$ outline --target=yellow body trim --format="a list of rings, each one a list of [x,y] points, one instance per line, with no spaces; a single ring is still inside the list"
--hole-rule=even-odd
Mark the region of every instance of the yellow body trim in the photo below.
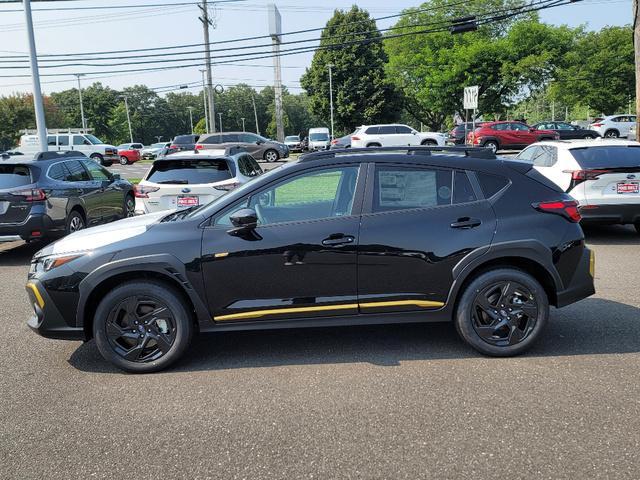
[[[592,278],[595,278],[595,252],[592,250],[590,250],[590,260],[589,271]]]
[[[220,252],[222,253],[217,253],[213,256],[216,258],[224,258],[228,256],[229,254],[229,252]]]
[[[45,303],[43,298],[37,288],[35,284],[31,283],[29,283],[25,286],[28,288],[33,292],[38,304],[40,308],[43,308]]]
[[[437,308],[446,305],[442,302],[421,300],[402,300],[400,301],[389,301],[375,302],[361,303],[358,305],[362,308],[374,308],[378,307],[399,306],[416,306],[426,308]]]
[[[276,309],[258,310],[214,317],[214,321],[221,321],[236,320],[260,318],[264,316],[291,313],[299,313],[325,311],[364,308],[380,307],[399,306],[416,306],[426,308],[438,308],[446,305],[442,302],[419,300],[403,300],[401,301],[394,301],[372,302],[354,304],[331,305],[300,307],[296,307]]]

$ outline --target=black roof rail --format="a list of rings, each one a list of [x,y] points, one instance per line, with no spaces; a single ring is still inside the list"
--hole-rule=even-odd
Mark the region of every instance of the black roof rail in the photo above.
[[[304,155],[299,158],[300,162],[308,161],[326,158],[334,158],[339,155],[348,155],[356,153],[367,153],[374,154],[378,152],[392,152],[401,153],[405,152],[410,155],[429,155],[440,152],[447,153],[458,153],[468,157],[487,159],[497,159],[496,154],[489,149],[482,147],[458,146],[401,146],[397,147],[379,147],[351,148],[339,149],[309,153]]]
[[[83,152],[77,151],[49,151],[45,152],[39,152],[34,155],[34,160],[39,161],[49,160],[63,158],[73,158],[82,157],[87,158]]]

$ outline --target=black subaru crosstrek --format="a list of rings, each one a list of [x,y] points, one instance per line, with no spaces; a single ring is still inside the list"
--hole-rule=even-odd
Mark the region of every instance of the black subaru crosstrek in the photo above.
[[[525,163],[501,160],[483,149],[452,147],[393,148],[336,150],[311,154],[275,169],[202,207],[135,217],[78,232],[39,251],[33,258],[26,288],[35,313],[27,324],[42,336],[64,339],[94,339],[101,354],[123,370],[146,373],[164,368],[185,353],[195,332],[441,321],[453,321],[463,340],[482,353],[498,356],[516,355],[528,349],[541,335],[549,316],[549,306],[562,307],[593,294],[593,254],[585,245],[576,202]]]
[[[0,236],[19,236],[25,240],[60,237],[83,228],[131,216],[136,211],[132,184],[111,173],[95,161],[78,152],[56,152],[39,153],[34,157],[21,156],[15,157],[0,156]]]

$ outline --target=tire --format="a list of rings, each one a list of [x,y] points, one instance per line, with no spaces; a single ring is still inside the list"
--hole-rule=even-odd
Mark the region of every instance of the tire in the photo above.
[[[279,156],[278,152],[272,149],[268,149],[270,150],[265,151],[263,157],[266,162],[274,162],[278,161],[279,157]]]
[[[76,231],[84,229],[86,227],[86,223],[83,215],[77,210],[72,210],[67,218],[66,227],[66,234],[68,235]]]
[[[423,146],[437,146],[437,142],[434,140],[425,140],[420,144]]]
[[[489,148],[493,153],[497,153],[499,146],[497,142],[493,140],[488,140],[490,141],[486,141],[482,146],[486,148]]]
[[[526,272],[511,268],[497,268],[482,273],[472,280],[460,295],[454,318],[456,329],[463,340],[476,350],[486,355],[503,357],[517,355],[529,349],[537,340],[547,324],[549,315],[549,305],[547,295],[538,281]],[[506,300],[501,301],[501,294],[507,286],[511,291]],[[482,308],[479,304],[484,304],[486,308]],[[522,315],[519,319],[516,312]],[[524,313],[529,312],[531,316]]]
[[[101,165],[105,166],[105,162],[103,157],[101,154],[97,154],[95,153],[89,156],[92,159]]]
[[[129,164],[129,160],[124,156],[120,156],[120,162],[118,162],[122,165],[127,165]]]
[[[640,222],[636,223],[635,222],[634,226],[636,230],[637,233],[640,234]]]
[[[619,138],[620,135],[618,131],[614,129],[610,129],[612,130],[607,130],[604,135],[605,138]]]
[[[135,200],[133,196],[129,194],[127,194],[124,199],[123,214],[123,218],[127,218],[135,216]]]
[[[109,292],[98,305],[93,322],[93,332],[97,347],[103,357],[117,367],[128,372],[139,373],[148,373],[161,370],[172,364],[182,356],[190,344],[194,331],[193,319],[183,304],[184,300],[174,289],[158,281],[148,280],[126,282]],[[161,313],[155,314],[159,309],[164,309]]]

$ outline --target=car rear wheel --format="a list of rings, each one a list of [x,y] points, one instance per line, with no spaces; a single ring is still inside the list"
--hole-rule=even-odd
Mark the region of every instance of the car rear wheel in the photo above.
[[[81,230],[85,228],[85,221],[83,216],[76,210],[72,210],[67,219],[66,229],[66,233],[70,234],[76,231]]]
[[[497,142],[492,140],[489,140],[483,144],[483,147],[488,148],[494,153],[496,153],[497,152],[499,147]]]
[[[520,354],[532,346],[541,334],[548,320],[549,306],[547,295],[537,280],[525,272],[517,269],[507,268],[498,268],[479,274],[463,291],[455,313],[455,323],[458,333],[468,344],[481,353],[493,356],[508,356]]]
[[[123,165],[128,165],[129,163],[129,162],[126,156],[120,156],[120,164]]]
[[[120,369],[136,373],[146,373],[164,369],[181,357],[190,343],[194,329],[191,315],[183,305],[184,301],[174,289],[156,281],[131,281],[123,284],[109,292],[99,304],[94,318],[93,331],[97,346],[102,356]]]
[[[135,214],[135,202],[134,197],[133,197],[129,194],[125,196],[124,203],[124,217],[126,218],[133,217]]]
[[[607,138],[617,138],[619,137],[619,133],[617,130],[613,130],[607,130],[605,133],[604,137]]]
[[[634,226],[636,230],[637,233],[640,234],[640,222],[636,223],[635,222]]]
[[[278,153],[274,150],[267,150],[264,155],[264,157],[265,161],[270,162],[276,162],[279,158],[279,157]]]

